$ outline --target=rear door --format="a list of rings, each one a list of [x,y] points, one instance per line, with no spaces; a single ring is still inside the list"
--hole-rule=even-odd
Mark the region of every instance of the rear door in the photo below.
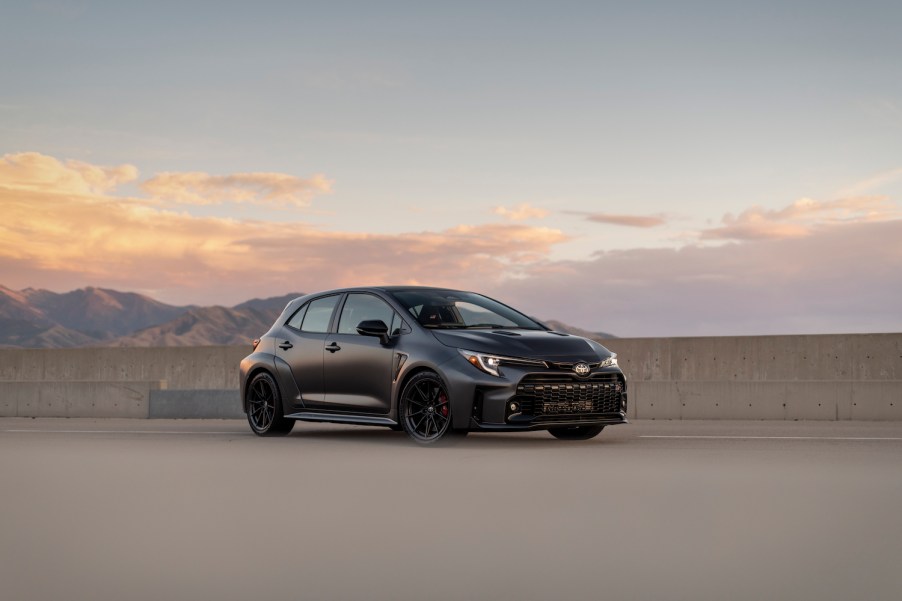
[[[305,407],[322,406],[325,399],[325,389],[323,379],[323,359],[325,339],[329,330],[334,311],[342,295],[338,294],[319,298],[309,302],[291,317],[282,330],[284,338],[277,340],[276,354],[290,366],[291,372],[300,392],[302,402]]]

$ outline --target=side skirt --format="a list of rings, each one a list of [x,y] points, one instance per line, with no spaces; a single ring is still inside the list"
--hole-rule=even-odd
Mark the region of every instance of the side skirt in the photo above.
[[[346,423],[363,425],[386,426],[396,426],[399,424],[394,420],[387,417],[359,415],[345,414],[339,414],[312,412],[299,412],[284,416],[287,418],[306,421],[321,422]]]

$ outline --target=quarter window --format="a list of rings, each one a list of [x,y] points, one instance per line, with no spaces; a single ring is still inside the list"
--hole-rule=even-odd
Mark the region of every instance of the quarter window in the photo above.
[[[306,313],[302,321],[301,330],[306,332],[323,333],[328,332],[330,320],[335,306],[339,298],[338,294],[314,300],[309,303]]]
[[[301,329],[301,325],[305,316],[307,309],[309,305],[304,305],[293,314],[286,324],[291,327],[297,329]]]

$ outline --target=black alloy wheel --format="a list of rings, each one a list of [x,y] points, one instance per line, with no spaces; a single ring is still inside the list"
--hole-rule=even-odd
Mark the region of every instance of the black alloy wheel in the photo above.
[[[457,431],[452,428],[450,399],[442,379],[435,372],[422,372],[412,377],[406,384],[401,395],[399,410],[401,426],[411,439],[421,444],[433,444],[466,435],[466,431]]]
[[[597,424],[596,426],[576,426],[549,428],[549,433],[556,438],[563,440],[586,440],[596,437],[605,427]]]
[[[269,373],[261,372],[253,378],[247,388],[246,394],[247,402],[247,415],[248,421],[254,433],[260,436],[275,436],[288,434],[292,430],[295,420],[284,418],[282,411],[281,398],[278,386],[273,378]]]

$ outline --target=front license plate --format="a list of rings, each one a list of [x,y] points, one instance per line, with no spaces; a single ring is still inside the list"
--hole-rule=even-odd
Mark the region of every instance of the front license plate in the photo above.
[[[547,414],[576,413],[591,412],[592,408],[592,401],[574,401],[572,402],[547,402],[543,403],[543,412]]]

